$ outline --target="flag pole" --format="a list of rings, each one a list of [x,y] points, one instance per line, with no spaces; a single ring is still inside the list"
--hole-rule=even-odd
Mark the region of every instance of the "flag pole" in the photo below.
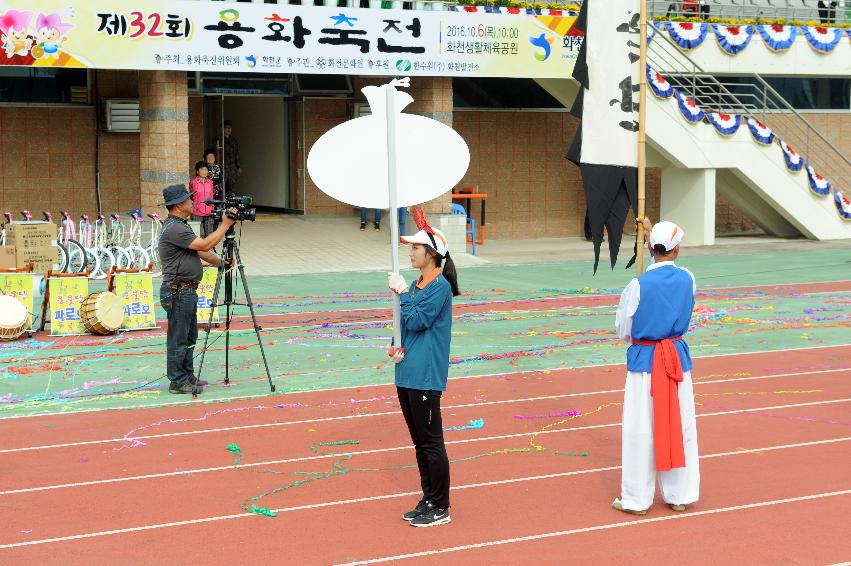
[[[646,190],[645,186],[646,172],[646,133],[647,69],[647,0],[640,0],[640,17],[639,21],[640,33],[639,84],[639,121],[638,144],[638,166],[637,193],[638,199],[637,250],[636,269],[638,276],[645,272],[644,260],[644,227],[642,221],[645,216],[645,200]]]
[[[397,182],[398,171],[397,166],[396,117],[395,87],[392,83],[386,87],[386,129],[388,181],[390,216],[391,260],[391,269],[394,274],[399,274],[399,243],[400,239],[398,217],[398,205]],[[401,325],[400,296],[392,292],[393,332],[395,348],[401,348]]]

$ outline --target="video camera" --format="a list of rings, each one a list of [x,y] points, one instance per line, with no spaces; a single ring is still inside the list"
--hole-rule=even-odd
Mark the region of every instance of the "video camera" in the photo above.
[[[205,201],[205,204],[214,206],[213,216],[217,217],[223,213],[229,218],[235,221],[247,221],[254,222],[256,219],[256,208],[251,207],[252,199],[250,196],[237,196],[232,194],[227,196],[224,200],[215,200],[209,199]],[[237,209],[235,213],[230,210],[233,208]]]

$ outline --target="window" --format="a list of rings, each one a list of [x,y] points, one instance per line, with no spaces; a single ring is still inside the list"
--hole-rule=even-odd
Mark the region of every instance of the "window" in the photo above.
[[[798,110],[851,110],[851,79],[845,78],[810,78],[788,77],[763,77],[766,82],[774,89],[794,108]],[[718,79],[727,84],[734,83],[742,86],[730,88],[733,93],[741,96],[745,102],[750,102],[749,97],[758,96],[753,93],[760,91],[760,87],[752,88],[758,82],[750,77],[724,77]]]
[[[475,78],[453,77],[454,107],[461,108],[487,108],[540,109],[564,109],[563,105],[532,79],[488,78]]]
[[[290,90],[290,74],[252,73],[225,73],[203,72],[201,76],[202,92],[210,94],[243,94],[288,95]]]
[[[88,104],[88,71],[83,69],[14,67],[0,67],[0,103],[57,104]]]

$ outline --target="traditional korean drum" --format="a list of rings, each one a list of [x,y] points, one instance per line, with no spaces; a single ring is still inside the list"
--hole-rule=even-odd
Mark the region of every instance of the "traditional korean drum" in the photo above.
[[[5,341],[10,341],[18,339],[26,332],[28,319],[28,315],[27,310],[23,303],[12,297],[5,295],[0,295],[0,340]]]
[[[124,310],[116,294],[106,291],[91,293],[83,302],[80,311],[81,319],[86,329],[92,334],[101,335],[111,334],[120,329],[124,319]]]

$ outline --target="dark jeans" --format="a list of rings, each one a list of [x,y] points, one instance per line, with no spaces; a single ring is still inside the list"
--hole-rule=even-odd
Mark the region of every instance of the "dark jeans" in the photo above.
[[[405,230],[407,214],[407,208],[403,207],[399,207],[398,210],[400,233],[401,237],[406,235]],[[381,221],[382,213],[381,209],[374,209],[374,225],[379,226]],[[366,224],[367,220],[368,209],[362,206],[361,211],[361,224]]]
[[[397,387],[397,393],[402,411],[415,448],[416,457],[424,498],[432,502],[440,509],[449,509],[450,476],[449,463],[444,441],[440,404],[442,392],[438,391],[428,391]]]
[[[193,359],[194,355],[194,348],[198,337],[197,310],[198,297],[195,290],[185,287],[178,287],[176,291],[163,282],[160,292],[160,301],[167,314],[168,327],[167,332],[167,374],[170,381],[177,385],[182,385],[188,382],[194,375]]]

